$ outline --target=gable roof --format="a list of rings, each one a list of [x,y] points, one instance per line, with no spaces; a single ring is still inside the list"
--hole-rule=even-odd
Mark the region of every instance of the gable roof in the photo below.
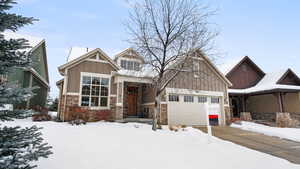
[[[87,53],[88,52],[89,52],[95,49],[96,48],[81,47],[71,47],[69,53],[68,57],[67,58],[67,62],[69,62]]]
[[[220,68],[216,67],[214,63],[199,49],[194,49],[189,53],[194,54],[196,53],[196,58],[198,55],[198,57],[202,57],[206,62],[210,68],[212,68],[215,74],[216,73],[228,86],[232,86],[232,84],[227,78],[219,69]],[[180,63],[183,59],[181,58],[176,59],[178,60],[174,60],[170,66],[171,67],[173,67],[179,64],[180,64]],[[195,58],[195,57],[191,57],[194,58]]]
[[[222,73],[226,76],[230,74],[235,70],[241,65],[246,62],[250,63],[250,65],[254,67],[257,72],[263,76],[265,75],[264,71],[261,70],[259,66],[252,61],[249,56],[245,56],[237,59],[233,59],[220,66],[219,65],[221,72],[222,70]]]
[[[250,58],[251,57],[246,56],[242,58],[239,63],[232,67],[231,70],[230,70],[226,73],[226,77],[228,75],[235,70],[241,65],[246,62],[250,63],[251,67],[252,65],[256,71],[263,76],[266,74],[259,68],[260,67],[256,65]]]
[[[133,53],[133,57],[134,56],[138,59],[142,60],[142,62],[144,62],[144,58],[137,53],[133,48],[128,48],[118,53],[114,56],[114,58],[115,62],[118,58],[123,56],[131,52]]]
[[[29,52],[33,50],[38,47],[38,46],[44,42],[44,39],[43,38],[35,37],[30,35],[24,34],[15,33],[15,32],[6,31],[1,34],[3,34],[5,39],[7,40],[14,39],[24,39],[28,40],[28,44],[32,47],[26,48],[28,49],[23,49],[24,51]]]
[[[287,90],[299,90],[300,92],[300,86],[290,85],[286,85],[278,84],[278,83],[281,79],[285,77],[285,75],[291,70],[289,69],[283,69],[285,70],[281,70],[273,72],[267,73],[263,78],[263,79],[258,82],[258,84],[252,87],[244,89],[229,89],[229,93],[233,93],[246,94],[262,92],[267,91],[282,89]]]
[[[221,78],[222,79],[229,85],[227,86],[232,86],[232,84],[226,77],[218,68],[219,67],[214,66],[216,65],[212,63],[212,61],[205,55],[201,53],[203,52],[200,52],[200,54],[204,59],[214,70]],[[199,51],[198,49],[197,51]]]
[[[277,84],[281,84],[284,79],[290,74],[294,77],[298,84],[300,85],[300,78],[295,74],[297,73],[294,73],[290,68],[287,70],[286,71],[282,76],[277,82]]]
[[[61,72],[61,70],[73,65],[77,63],[79,63],[90,57],[92,55],[97,53],[98,51],[113,67],[117,70],[121,69],[120,68],[108,55],[99,48],[97,48],[93,50],[85,53],[82,55],[73,59],[66,63],[58,67],[59,71],[63,74],[63,72]]]
[[[25,39],[29,42],[27,42],[30,47],[25,49],[20,50],[23,51],[28,52],[32,52],[36,49],[42,45],[43,45],[44,55],[43,54],[45,67],[46,75],[46,79],[43,78],[37,71],[32,68],[31,68],[26,71],[29,71],[37,76],[37,78],[38,78],[49,87],[49,77],[47,60],[46,43],[44,39],[39,37],[32,36],[27,34],[21,34],[9,31],[6,31],[1,34],[3,34],[5,39],[7,40],[14,39]]]

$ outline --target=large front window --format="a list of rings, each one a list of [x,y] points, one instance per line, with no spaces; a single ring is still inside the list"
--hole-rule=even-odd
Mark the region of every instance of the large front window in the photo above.
[[[81,106],[100,107],[108,107],[109,86],[109,78],[105,77],[90,75],[83,75],[81,79]]]

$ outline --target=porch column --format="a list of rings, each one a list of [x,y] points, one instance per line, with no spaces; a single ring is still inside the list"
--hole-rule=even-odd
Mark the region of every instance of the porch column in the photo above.
[[[241,97],[242,103],[242,112],[246,112],[246,97],[244,95]]]
[[[283,101],[282,97],[282,93],[280,91],[277,95],[278,104],[279,106],[279,110],[280,112],[284,112]]]

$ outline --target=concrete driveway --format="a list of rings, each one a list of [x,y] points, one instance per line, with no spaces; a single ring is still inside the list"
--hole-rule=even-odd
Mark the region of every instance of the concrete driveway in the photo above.
[[[217,127],[213,127],[212,129],[213,135],[224,140],[230,141],[237,144],[262,152],[275,156],[282,158],[294,163],[299,164],[300,164],[300,143],[288,140],[277,138],[279,137],[273,137],[253,132],[238,129],[227,126],[223,127],[219,126]],[[200,127],[199,129],[205,132],[206,132],[206,128],[204,127]]]

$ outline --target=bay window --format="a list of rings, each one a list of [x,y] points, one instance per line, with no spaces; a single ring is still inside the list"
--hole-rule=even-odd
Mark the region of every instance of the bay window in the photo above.
[[[96,107],[108,107],[109,91],[109,77],[106,76],[104,77],[99,74],[84,74],[83,72],[81,79],[81,102],[81,106]]]

